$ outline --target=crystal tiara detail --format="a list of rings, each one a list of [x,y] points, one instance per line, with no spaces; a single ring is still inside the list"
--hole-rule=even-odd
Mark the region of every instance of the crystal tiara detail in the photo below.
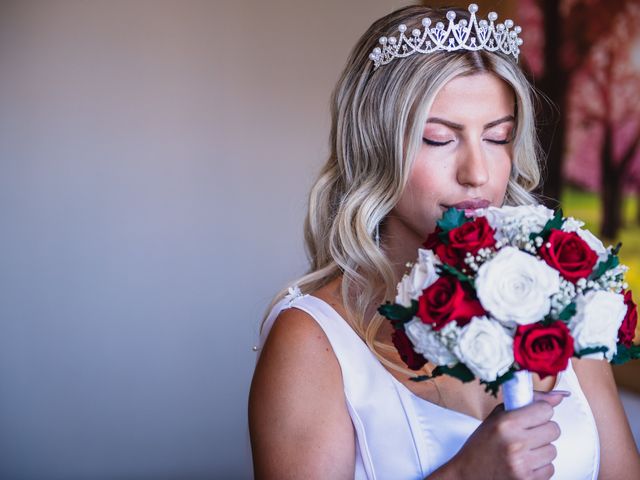
[[[475,4],[470,4],[468,8],[470,15],[469,21],[462,19],[455,23],[456,13],[449,10],[445,16],[450,21],[446,30],[443,22],[437,22],[433,28],[430,19],[425,17],[422,21],[424,32],[417,28],[413,29],[410,36],[406,36],[407,26],[403,24],[398,26],[399,38],[382,36],[379,40],[381,47],[375,47],[369,57],[374,62],[374,70],[381,66],[389,63],[396,58],[404,58],[416,53],[429,53],[437,51],[448,51],[467,50],[471,51],[484,50],[492,52],[498,51],[514,57],[517,62],[523,40],[517,36],[521,33],[521,26],[515,26],[511,19],[495,24],[498,17],[497,12],[489,12],[487,20],[476,20],[476,13],[479,7]]]

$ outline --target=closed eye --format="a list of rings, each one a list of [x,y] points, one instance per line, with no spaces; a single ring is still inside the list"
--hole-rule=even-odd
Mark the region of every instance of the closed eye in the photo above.
[[[505,145],[511,143],[512,139],[510,138],[503,140],[496,140],[486,139],[488,142],[499,145]]]
[[[427,138],[423,138],[423,142],[431,146],[444,146],[454,141],[452,140],[451,140],[444,142],[438,142]]]

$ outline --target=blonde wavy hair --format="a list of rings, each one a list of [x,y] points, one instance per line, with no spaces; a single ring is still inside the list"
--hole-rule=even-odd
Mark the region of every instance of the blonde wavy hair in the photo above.
[[[423,127],[435,97],[442,87],[453,78],[488,72],[502,79],[512,88],[516,99],[516,126],[513,144],[512,168],[504,204],[514,205],[537,203],[531,192],[540,182],[539,152],[534,121],[534,90],[513,59],[504,55],[485,51],[438,52],[430,54],[417,54],[394,61],[375,70],[369,56],[381,36],[396,36],[398,24],[406,24],[408,32],[421,27],[421,20],[427,16],[433,21],[444,20],[447,10],[418,6],[409,6],[397,10],[373,23],[357,42],[348,59],[332,95],[331,112],[330,155],[310,193],[304,231],[310,266],[308,273],[291,283],[305,292],[313,292],[343,274],[342,296],[350,325],[382,362],[397,370],[406,370],[382,357],[382,351],[393,347],[375,340],[384,318],[376,314],[371,318],[365,318],[365,312],[376,302],[394,298],[398,280],[390,262],[374,239],[375,231],[398,201],[406,185],[413,161],[421,145]],[[467,10],[454,9],[458,18],[470,19]],[[286,293],[286,287],[276,297],[270,308]]]

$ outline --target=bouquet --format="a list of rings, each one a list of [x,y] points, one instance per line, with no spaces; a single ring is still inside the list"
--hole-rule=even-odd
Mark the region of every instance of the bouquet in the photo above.
[[[420,370],[428,360],[437,366],[430,374],[413,377],[417,381],[447,374],[466,382],[477,378],[494,397],[502,384],[506,409],[510,409],[527,404],[532,400],[531,371],[543,378],[564,371],[571,356],[601,358],[616,364],[640,357],[640,346],[632,343],[637,322],[637,309],[624,278],[627,267],[619,263],[618,254],[621,245],[605,248],[601,241],[583,227],[585,223],[539,205],[478,209],[468,213],[451,207],[437,223],[437,227],[418,252],[418,259],[398,284],[396,302],[383,304],[378,311],[393,323],[395,328],[392,340],[409,369]]]

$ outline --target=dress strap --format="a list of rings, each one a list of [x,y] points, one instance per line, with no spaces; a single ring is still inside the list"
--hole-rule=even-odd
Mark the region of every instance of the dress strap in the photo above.
[[[333,307],[321,299],[311,295],[305,294],[294,288],[290,289],[290,293],[275,305],[265,322],[261,333],[260,346],[264,345],[269,332],[275,320],[282,311],[294,307],[307,313],[318,323],[326,335],[340,363],[346,357],[351,357],[356,353],[372,361],[378,366],[382,368],[377,359],[362,340]]]

